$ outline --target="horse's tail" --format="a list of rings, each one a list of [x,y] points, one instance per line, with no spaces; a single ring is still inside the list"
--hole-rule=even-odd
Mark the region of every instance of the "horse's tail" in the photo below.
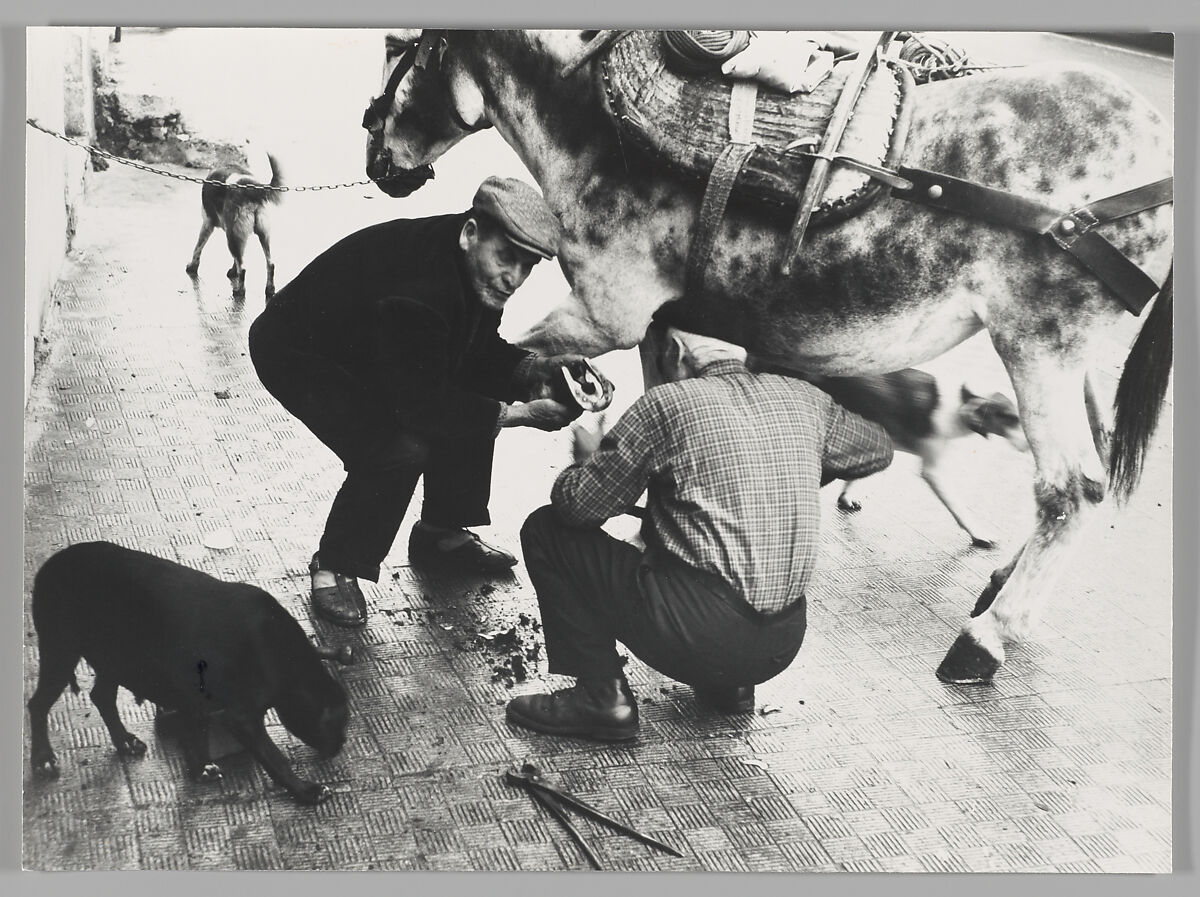
[[[1109,464],[1109,486],[1119,503],[1126,501],[1138,485],[1150,439],[1156,427],[1164,400],[1173,361],[1173,264],[1149,314],[1128,355],[1116,390],[1114,423]]]

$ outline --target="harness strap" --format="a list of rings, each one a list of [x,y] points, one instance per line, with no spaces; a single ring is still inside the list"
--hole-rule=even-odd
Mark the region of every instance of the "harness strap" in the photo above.
[[[382,94],[372,99],[364,113],[362,127],[369,130],[378,127],[394,101],[396,92],[402,79],[413,66],[416,49],[414,45],[404,51],[389,77]]]
[[[878,64],[883,51],[895,37],[895,32],[885,31],[878,33],[869,51],[864,49],[854,61],[835,104],[818,152],[815,157],[798,205],[797,213],[787,238],[780,270],[785,276],[790,274],[800,250],[805,233],[830,177],[831,160],[838,149],[860,95],[871,73]]]
[[[1094,216],[1098,222],[1110,221],[1146,210],[1173,201],[1173,178],[1169,177],[1154,183],[1137,188],[1103,199],[1094,201],[1071,213],[1077,215],[1084,213]]]
[[[705,271],[734,184],[745,162],[757,147],[751,140],[758,85],[752,81],[738,81],[732,87],[729,111],[729,126],[731,141],[727,143],[715,162],[705,189],[696,230],[690,246],[685,279],[685,295],[692,295],[702,288]]]
[[[1051,237],[1118,296],[1130,312],[1137,316],[1160,289],[1158,284],[1094,229],[1099,224],[1165,204],[1173,201],[1173,179],[1169,178],[1088,204],[1067,214],[1043,203],[939,173],[900,166],[898,173],[913,184],[910,189],[893,188],[893,196],[944,210]]]
[[[757,145],[732,143],[726,145],[717,159],[710,175],[701,206],[697,228],[690,245],[686,275],[685,295],[693,295],[701,289],[707,265],[733,185],[743,165]]]

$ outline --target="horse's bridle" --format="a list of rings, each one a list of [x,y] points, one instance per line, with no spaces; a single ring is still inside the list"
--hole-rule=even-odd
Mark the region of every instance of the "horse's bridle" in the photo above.
[[[372,131],[382,126],[388,110],[393,106],[396,93],[402,80],[411,69],[434,71],[441,67],[449,45],[448,29],[427,29],[422,31],[418,39],[407,43],[381,94],[370,101],[364,113],[362,128]],[[482,124],[470,124],[463,119],[450,96],[447,106],[455,125],[469,134],[491,127],[491,123],[486,121]]]

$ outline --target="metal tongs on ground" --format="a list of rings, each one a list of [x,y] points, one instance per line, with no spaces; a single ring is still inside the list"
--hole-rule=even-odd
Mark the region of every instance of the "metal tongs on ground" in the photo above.
[[[505,773],[505,780],[507,784],[523,788],[530,794],[534,801],[542,806],[561,823],[595,869],[602,869],[599,859],[578,830],[574,826],[567,815],[564,804],[641,842],[677,857],[683,857],[677,850],[647,835],[643,834],[604,814],[573,795],[549,785],[542,777],[537,766],[525,763],[518,772],[510,770]]]

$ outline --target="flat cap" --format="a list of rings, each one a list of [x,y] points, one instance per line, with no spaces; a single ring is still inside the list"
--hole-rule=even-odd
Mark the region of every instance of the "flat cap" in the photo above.
[[[558,250],[561,230],[559,222],[538,191],[527,183],[516,179],[491,176],[482,182],[473,199],[473,210],[489,215],[503,228],[507,237],[516,245],[547,259],[553,258]]]

